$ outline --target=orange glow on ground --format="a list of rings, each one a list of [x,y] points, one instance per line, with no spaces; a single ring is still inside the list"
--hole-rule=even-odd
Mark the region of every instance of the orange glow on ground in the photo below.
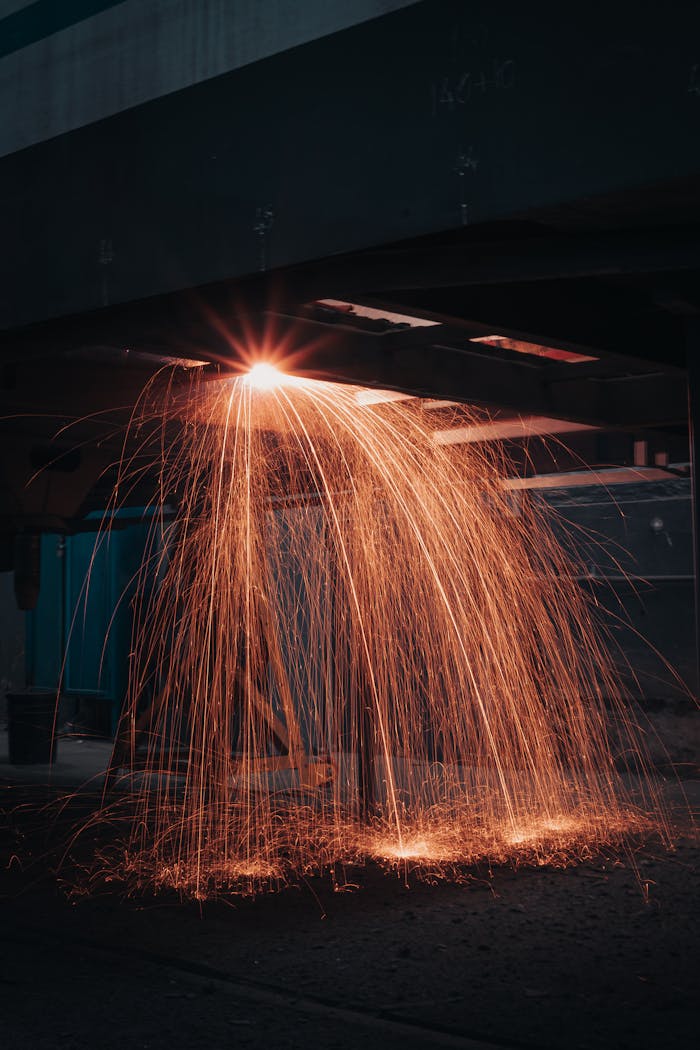
[[[399,860],[408,859],[434,859],[437,853],[425,839],[410,839],[399,844],[390,842],[383,843],[379,842],[376,846],[376,854],[381,857],[391,858]]]

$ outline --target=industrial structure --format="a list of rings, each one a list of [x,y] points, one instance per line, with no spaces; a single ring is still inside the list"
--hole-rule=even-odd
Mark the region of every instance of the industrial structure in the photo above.
[[[700,3],[516,0],[0,0],[0,901],[0,999],[5,1050],[240,1047],[418,1050],[431,1046],[658,1050],[697,1039],[698,845],[691,810],[699,798],[700,463]],[[256,505],[240,445],[224,471],[222,412],[199,426],[210,391],[250,391],[240,377],[258,362],[332,385],[331,413],[343,402],[345,434],[369,420],[402,421],[421,437],[405,472],[403,446],[376,427],[373,465],[358,501],[346,449],[325,417],[319,428],[347,530],[328,528],[329,491],[283,426],[264,428]],[[187,455],[173,469],[167,453],[180,442]],[[304,528],[288,527],[302,507]]]
[[[693,687],[690,507],[688,388],[695,416],[698,341],[700,60],[697,4],[676,4],[673,19],[660,21],[654,6],[590,4],[579,17],[555,3],[489,5],[452,0],[279,3],[159,0],[52,4],[8,1],[0,9],[0,79],[5,115],[0,133],[0,198],[4,246],[0,287],[0,557],[29,620],[28,682],[54,687],[98,527],[108,504],[129,412],[149,376],[173,361],[227,375],[257,355],[286,359],[297,374],[354,383],[427,399],[426,411],[441,443],[506,439],[515,465],[513,488],[542,490],[627,551],[622,566],[592,565],[592,575],[655,578],[646,603],[660,602],[661,647]],[[110,701],[97,722],[113,730],[123,692],[129,623],[116,619],[105,659],[104,634],[138,564],[144,508],[152,496],[147,481],[133,489],[113,522],[113,541],[92,570],[101,575],[85,630],[70,643],[65,692]],[[454,407],[464,402],[484,408],[483,427],[462,427]],[[677,609],[669,629],[667,601]]]

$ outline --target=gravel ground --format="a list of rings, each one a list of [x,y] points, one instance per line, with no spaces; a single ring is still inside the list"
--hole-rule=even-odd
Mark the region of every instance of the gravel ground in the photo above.
[[[6,817],[2,829],[0,1001],[4,1050],[160,1048],[239,1047],[405,1048],[440,1046],[483,1048],[491,1046],[650,1050],[694,1044],[698,1026],[699,937],[697,899],[700,848],[687,823],[673,853],[648,844],[630,858],[603,857],[567,870],[475,870],[465,885],[427,884],[383,873],[372,866],[350,873],[358,888],[334,894],[329,880],[316,879],[275,895],[198,907],[168,898],[125,900],[113,892],[71,901],[47,871],[46,835],[31,787],[0,785]],[[691,799],[700,800],[700,780],[684,784]],[[20,841],[23,864],[11,859]]]

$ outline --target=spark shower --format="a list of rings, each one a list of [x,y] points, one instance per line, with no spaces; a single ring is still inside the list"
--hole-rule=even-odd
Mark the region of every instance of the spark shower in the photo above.
[[[566,861],[636,832],[656,809],[649,780],[634,803],[618,765],[645,767],[640,737],[571,559],[560,547],[540,506],[506,492],[504,453],[492,443],[449,448],[436,444],[419,400],[370,404],[357,387],[277,376],[266,365],[245,377],[215,382],[194,378],[184,392],[172,386],[163,403],[147,391],[133,421],[134,432],[156,413],[162,420],[123,467],[116,500],[142,472],[160,462],[158,503],[175,494],[175,518],[155,521],[139,582],[129,691],[120,736],[117,785],[129,800],[128,831],[108,865],[139,886],[169,886],[199,899],[220,891],[254,892],[305,874],[375,858],[382,862],[447,875],[476,862]],[[106,800],[105,813],[124,804]]]

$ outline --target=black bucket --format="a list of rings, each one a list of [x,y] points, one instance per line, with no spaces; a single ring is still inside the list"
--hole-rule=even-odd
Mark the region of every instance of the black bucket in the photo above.
[[[55,757],[55,747],[54,726],[56,706],[56,693],[38,692],[7,694],[9,756],[11,764],[52,764]]]

